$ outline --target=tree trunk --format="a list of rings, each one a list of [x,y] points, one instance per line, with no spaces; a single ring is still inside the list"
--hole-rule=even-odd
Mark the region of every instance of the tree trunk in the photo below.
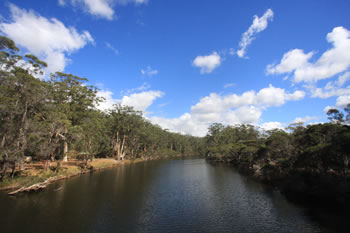
[[[88,149],[89,153],[92,153],[92,141],[90,137],[88,139]]]
[[[115,159],[119,160],[120,158],[120,152],[121,154],[120,147],[120,143],[119,130],[117,133],[117,140],[116,144],[117,148],[117,158]]]
[[[64,148],[63,155],[64,153],[63,162],[67,162],[68,160],[68,144],[65,140],[64,144]]]
[[[26,100],[25,105],[25,107],[21,122],[21,126],[19,130],[19,135],[18,139],[17,146],[20,152],[21,157],[24,158],[24,153],[26,145],[26,139],[25,132],[26,134],[27,124],[26,119],[28,107],[28,103]]]
[[[3,148],[5,146],[6,138],[6,133],[5,133],[2,138],[0,146],[0,148]]]
[[[122,160],[124,159],[125,153],[125,144],[127,136],[123,135],[123,141],[121,146],[119,158]]]
[[[68,129],[66,128],[65,127],[65,131],[64,134],[65,132],[64,144],[63,153],[64,157],[63,158],[63,162],[67,162],[68,160],[68,144],[66,134],[68,133]]]

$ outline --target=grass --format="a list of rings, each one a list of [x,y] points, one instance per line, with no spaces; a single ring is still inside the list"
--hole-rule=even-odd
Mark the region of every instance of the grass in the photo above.
[[[121,162],[114,159],[95,159],[94,161],[89,164],[95,168],[93,169],[99,169],[112,167],[116,165],[121,163]]]
[[[4,181],[0,183],[0,190],[15,189],[21,187],[33,185],[33,184],[42,182],[51,177],[54,176],[54,172],[41,170],[40,171],[36,170],[26,170],[12,178],[8,177],[4,178]]]
[[[15,178],[11,178],[7,176],[4,178],[3,182],[0,182],[0,190],[6,190],[15,189],[23,187],[27,187],[34,184],[38,183],[43,182],[49,178],[53,177],[62,178],[66,178],[77,175],[82,173],[82,169],[79,165],[82,161],[70,161],[68,164],[62,163],[57,173],[50,169],[46,171],[40,166],[34,166],[34,164],[28,164],[25,170],[20,172],[16,172]],[[124,163],[113,159],[96,159],[88,164],[93,167],[93,170],[97,170],[114,167],[119,164]],[[126,162],[130,161],[125,161]]]

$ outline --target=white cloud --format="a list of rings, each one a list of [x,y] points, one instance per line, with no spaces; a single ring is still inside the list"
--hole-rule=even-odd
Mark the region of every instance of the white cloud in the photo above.
[[[133,107],[133,108],[138,111],[142,111],[145,115],[148,107],[151,106],[156,99],[161,97],[165,94],[164,93],[160,91],[145,91],[129,94],[131,95],[124,95],[121,99],[117,99],[113,98],[113,94],[111,91],[105,90],[99,90],[97,94],[98,97],[103,97],[105,100],[97,106],[97,108],[103,111],[105,111],[112,108],[114,104],[120,104],[125,106],[129,106]]]
[[[249,91],[245,92],[241,95],[234,94],[223,96],[213,93],[208,96],[201,98],[200,101],[191,107],[191,112],[184,114],[178,118],[166,119],[168,118],[154,117],[150,118],[152,122],[157,124],[172,131],[199,136],[203,136],[206,134],[208,126],[215,122],[232,125],[237,124],[250,124],[257,125],[261,116],[263,111],[269,107],[284,105],[286,101],[297,100],[301,99],[305,96],[304,92],[296,91],[292,93],[288,93],[283,89],[271,86],[264,88],[257,92],[253,91]],[[267,122],[265,125],[268,126]]]
[[[119,55],[119,53],[118,49],[117,49],[109,43],[107,42],[105,42],[106,47],[112,51],[114,51],[112,52],[116,55]]]
[[[221,64],[221,59],[220,55],[216,52],[214,52],[210,55],[206,56],[197,56],[194,60],[192,65],[200,68],[200,72],[201,74],[210,73]]]
[[[115,10],[114,12],[113,7],[114,1],[110,0],[59,0],[58,2],[60,6],[66,6],[68,2],[73,6],[76,7],[80,7],[87,12],[92,15],[110,20],[114,19]]]
[[[89,32],[85,31],[78,33],[74,27],[67,27],[60,21],[54,18],[48,19],[37,14],[33,11],[28,11],[24,9],[21,9],[10,3],[11,18],[11,22],[7,23],[4,22],[0,23],[0,30],[12,39],[19,45],[27,49],[32,53],[48,63],[48,67],[46,72],[50,72],[63,71],[68,61],[65,54],[69,54],[82,48],[88,43],[93,43],[94,41]]]
[[[120,100],[116,99],[113,98],[113,93],[110,91],[104,90],[100,90],[97,92],[97,96],[100,97],[104,98],[103,102],[99,103],[100,104],[96,107],[102,111],[106,111],[112,108],[114,104],[116,104],[120,103]]]
[[[112,20],[114,15],[114,11],[111,5],[111,1],[107,0],[83,0],[82,2],[84,3],[87,9],[90,14],[98,16],[103,17],[109,20]]]
[[[322,98],[323,99],[335,96],[338,96],[350,94],[350,86],[349,86],[345,88],[341,88],[333,87],[331,89],[321,88],[313,88],[313,87],[309,90],[311,90],[311,96],[314,97]]]
[[[347,72],[342,75],[340,76],[339,77],[335,84],[336,85],[339,87],[343,86],[346,82],[350,80],[350,72]]]
[[[133,4],[139,5],[148,3],[148,0],[62,0],[58,0],[58,4],[61,6],[66,6],[68,1],[72,4],[71,5],[80,7],[90,14],[99,17],[104,18],[108,20],[113,20],[115,17],[115,12],[113,8],[116,4],[122,5],[126,5],[130,3],[135,3]]]
[[[61,6],[65,6],[66,4],[65,0],[58,0],[58,4]]]
[[[270,74],[276,74],[289,73],[300,67],[304,66],[313,55],[315,53],[311,52],[307,53],[309,54],[304,54],[304,51],[299,49],[294,49],[284,54],[282,59],[279,65],[268,65],[267,69],[267,73]]]
[[[147,91],[143,92],[131,94],[130,96],[124,96],[121,101],[122,106],[123,105],[130,106],[134,107],[134,109],[140,111],[145,112],[148,107],[152,104],[154,100],[163,96],[164,94],[163,92],[159,91]]]
[[[336,106],[340,108],[344,108],[345,107],[349,104],[350,104],[350,95],[345,95],[343,96],[339,96],[336,101]]]
[[[327,106],[322,110],[326,113],[331,109],[337,108],[333,106]]]
[[[273,87],[270,83],[269,87],[261,89],[259,92],[251,91],[244,92],[242,95],[233,94],[224,96],[221,96],[215,93],[211,93],[210,95],[203,98],[195,105],[191,107],[192,112],[201,113],[206,113],[219,112],[223,109],[227,109],[236,108],[243,106],[250,105],[258,107],[270,107],[283,105],[286,101],[291,100],[298,100],[302,99],[306,94],[302,91],[296,91],[292,93],[287,93],[284,89]]]
[[[305,85],[306,88],[310,90],[311,94],[312,97],[324,98],[323,99],[335,96],[339,96],[346,95],[350,94],[350,86],[344,87],[343,86],[344,84],[350,80],[350,72],[346,72],[338,77],[338,79],[331,81],[327,82],[327,83],[323,88],[319,88],[315,85],[313,84],[309,85]]]
[[[169,131],[176,132],[184,134],[189,134],[195,136],[204,136],[207,132],[208,127],[209,125],[205,122],[200,122],[192,118],[191,114],[187,113],[184,114],[178,118],[171,118],[155,117],[151,117],[150,119],[152,123],[157,124],[160,126],[164,129],[168,129]]]
[[[326,90],[331,90],[338,89],[343,86],[346,82],[350,80],[350,72],[347,72],[339,76],[337,80],[328,82],[324,88]]]
[[[305,123],[311,121],[317,120],[319,118],[317,117],[311,116],[307,116],[305,117],[298,117],[291,123],[301,123],[299,122]]]
[[[158,70],[154,69],[153,69],[149,66],[148,65],[146,69],[141,69],[141,74],[145,76],[149,76],[150,77],[158,74],[159,72]]]
[[[196,136],[205,136],[207,132],[208,127],[214,122],[218,122],[229,125],[242,124],[257,124],[258,121],[262,113],[260,109],[252,106],[244,106],[233,110],[225,110],[221,112],[217,112],[201,114],[192,112],[193,113],[186,113],[178,118],[174,118],[152,117],[150,119],[152,123],[160,125],[163,129],[168,129],[173,132],[176,132],[184,134],[188,134]]]
[[[126,96],[130,95],[134,93],[143,92],[149,89],[150,89],[151,85],[150,85],[146,82],[144,82],[141,86],[134,88],[129,89],[125,91],[121,91],[121,95]]]
[[[310,83],[314,83],[320,80],[329,78],[348,70],[350,67],[350,46],[350,31],[343,27],[335,27],[331,32],[327,34],[327,41],[333,45],[333,47],[324,52],[318,60],[313,63],[309,61],[314,54],[314,52],[310,52],[305,54],[303,50],[295,49],[288,52],[284,55],[280,63],[276,65],[274,64],[268,65],[267,70],[267,74],[278,74],[294,72],[293,82],[298,83],[303,82]]]
[[[274,15],[273,11],[269,8],[264,14],[263,16],[259,18],[256,14],[254,17],[254,19],[252,24],[248,29],[247,31],[243,33],[241,40],[239,43],[239,49],[236,54],[240,57],[244,57],[248,46],[250,45],[255,38],[255,35],[260,32],[266,29],[268,25],[268,22],[272,20]]]
[[[284,130],[285,127],[283,123],[275,121],[273,122],[266,122],[262,124],[261,123],[261,128],[265,129],[263,130],[268,130],[279,129]]]

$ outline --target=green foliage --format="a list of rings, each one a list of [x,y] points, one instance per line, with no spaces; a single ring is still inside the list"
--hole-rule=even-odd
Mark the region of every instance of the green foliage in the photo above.
[[[350,140],[350,127],[343,124],[334,124],[330,123],[314,125],[303,127],[301,123],[288,126],[289,133],[282,130],[275,130],[264,132],[258,129],[248,125],[225,126],[218,124],[214,124],[210,129],[206,138],[208,146],[207,151],[207,158],[211,160],[225,161],[233,163],[241,168],[243,167],[255,173],[263,179],[270,180],[277,180],[306,171],[316,174],[326,174],[349,175],[350,150],[348,148],[348,143]]]
[[[101,112],[96,107],[102,99],[97,96],[97,87],[86,85],[87,79],[70,74],[59,72],[50,75],[50,80],[41,80],[33,76],[43,73],[42,69],[48,65],[33,55],[27,54],[23,57],[18,55],[19,50],[11,39],[0,36],[0,121],[0,157],[7,156],[13,159],[20,160],[29,155],[36,159],[61,159],[69,157],[80,159],[91,158],[95,156],[132,159],[139,158],[154,158],[183,155],[198,155],[203,152],[203,140],[199,138],[168,132],[144,119],[141,113],[128,106],[115,105],[109,112]]]

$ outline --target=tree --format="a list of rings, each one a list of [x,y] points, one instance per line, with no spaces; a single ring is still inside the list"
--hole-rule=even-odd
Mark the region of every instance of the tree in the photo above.
[[[338,123],[343,123],[344,121],[344,114],[337,109],[329,109],[327,113],[328,117],[329,115],[328,119],[333,122]]]
[[[62,117],[60,120],[63,128],[62,133],[57,134],[61,137],[63,144],[63,161],[68,161],[68,147],[74,140],[78,134],[82,131],[80,126],[88,117],[88,112],[95,108],[96,104],[101,100],[96,96],[97,90],[93,86],[82,85],[89,80],[70,74],[66,74],[61,72],[57,72],[51,75],[50,86],[51,84],[51,97],[55,108],[54,111],[60,113]]]

